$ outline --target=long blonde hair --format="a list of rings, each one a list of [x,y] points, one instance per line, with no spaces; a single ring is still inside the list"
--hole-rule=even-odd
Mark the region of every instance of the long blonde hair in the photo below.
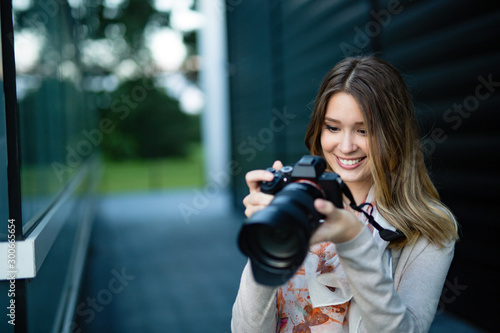
[[[312,155],[324,156],[320,139],[323,128],[327,104],[331,97],[338,92],[348,93],[357,101],[362,111],[368,134],[372,176],[375,188],[375,203],[380,214],[392,225],[406,235],[405,240],[392,242],[391,246],[399,247],[415,242],[421,235],[433,243],[442,246],[448,241],[458,239],[458,226],[453,214],[439,199],[439,195],[425,167],[412,100],[405,83],[399,72],[393,66],[381,59],[369,56],[346,58],[333,67],[325,77],[317,96],[311,120],[306,133],[305,142]]]

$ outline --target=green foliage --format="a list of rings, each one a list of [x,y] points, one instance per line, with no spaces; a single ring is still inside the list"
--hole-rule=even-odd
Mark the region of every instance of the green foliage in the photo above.
[[[200,144],[195,144],[188,149],[188,154],[186,157],[178,158],[157,159],[153,161],[132,160],[130,161],[105,161],[103,179],[100,189],[100,193],[106,193],[126,191],[145,191],[155,189],[192,187],[202,187],[204,184],[203,159],[202,148]]]
[[[106,157],[113,160],[136,159],[156,159],[168,157],[179,157],[186,156],[190,143],[199,142],[199,117],[186,114],[182,112],[177,101],[169,96],[160,88],[148,89],[144,86],[144,79],[124,82],[111,96],[112,100],[109,109],[101,109],[101,117],[110,119],[115,126],[114,130],[105,136],[103,141],[102,150]]]
[[[125,25],[125,39],[135,50],[142,46],[142,36],[144,28],[148,23],[152,17],[160,16],[161,14],[155,11],[152,7],[150,1],[140,0],[127,0],[118,8],[114,9],[115,13],[109,14],[110,10],[105,10],[103,3],[99,7],[98,13],[100,25],[96,32],[96,37],[103,38],[105,37],[105,29],[109,24],[118,23]],[[166,18],[164,22],[168,22]]]

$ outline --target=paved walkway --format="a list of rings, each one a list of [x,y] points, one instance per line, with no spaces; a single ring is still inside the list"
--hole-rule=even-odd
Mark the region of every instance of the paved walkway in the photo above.
[[[103,198],[94,226],[86,275],[75,322],[82,332],[114,332],[221,333],[230,332],[231,307],[237,292],[240,274],[247,259],[237,249],[236,238],[243,216],[229,210],[229,196],[225,193],[205,193],[204,189],[117,195]],[[480,332],[466,324],[446,314],[437,316],[431,332]]]

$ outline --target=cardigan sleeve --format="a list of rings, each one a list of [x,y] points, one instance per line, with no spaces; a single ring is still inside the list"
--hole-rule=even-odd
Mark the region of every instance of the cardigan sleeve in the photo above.
[[[275,333],[277,329],[277,288],[260,285],[255,280],[252,273],[250,262],[248,261],[242,273],[239,290],[232,310],[231,331],[234,333],[253,333],[257,332],[262,333]]]
[[[427,332],[433,320],[446,276],[453,257],[454,241],[442,248],[432,245],[422,238],[415,244],[403,250],[401,257],[397,264],[395,278],[398,287],[396,292],[394,279],[390,275],[384,273],[384,265],[376,244],[369,230],[365,227],[355,238],[347,242],[336,244],[341,263],[346,274],[352,291],[355,302],[361,316],[361,320],[358,327],[352,327],[350,321],[350,330],[360,332]]]

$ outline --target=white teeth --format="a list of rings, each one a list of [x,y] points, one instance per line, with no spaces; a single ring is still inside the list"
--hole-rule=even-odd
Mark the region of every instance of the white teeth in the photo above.
[[[339,160],[342,164],[347,165],[353,165],[358,163],[364,158],[360,158],[355,160],[347,160],[339,158]]]

